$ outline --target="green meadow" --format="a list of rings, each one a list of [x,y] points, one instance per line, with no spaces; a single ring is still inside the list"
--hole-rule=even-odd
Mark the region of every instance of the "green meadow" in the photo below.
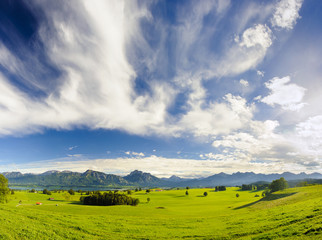
[[[82,196],[78,193],[70,196],[66,193],[53,193],[49,196],[41,193],[30,193],[26,191],[16,191],[14,195],[10,195],[9,203],[0,205],[0,239],[282,239],[322,239],[322,185],[305,187],[291,188],[273,194],[269,197],[263,199],[260,191],[241,191],[237,188],[227,188],[227,191],[216,192],[212,189],[189,189],[189,196],[185,195],[186,190],[184,189],[145,193],[145,191],[133,192],[131,196],[140,199],[140,204],[136,206],[95,206],[81,205],[78,199]],[[208,196],[203,196],[204,191],[208,191]],[[40,201],[42,205],[35,204]],[[238,192],[239,197],[235,197]],[[50,196],[53,200],[48,200]],[[150,198],[149,203],[146,198]]]

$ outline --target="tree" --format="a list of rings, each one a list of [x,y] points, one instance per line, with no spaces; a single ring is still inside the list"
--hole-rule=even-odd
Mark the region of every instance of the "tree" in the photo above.
[[[272,181],[272,182],[269,186],[270,191],[273,192],[274,192],[286,189],[288,186],[288,184],[286,180],[282,177],[282,178]]]
[[[68,192],[70,195],[75,195],[75,193],[73,189],[69,189]]]
[[[29,191],[32,193],[35,193],[36,191],[37,190],[33,189]]]
[[[185,195],[189,195],[188,189],[185,193]]]
[[[10,191],[9,192],[8,183],[8,179],[4,176],[1,174],[0,175],[0,203],[3,203],[7,201],[7,197]]]
[[[43,189],[43,194],[48,194],[49,191],[47,189]]]
[[[206,197],[208,194],[209,193],[205,192],[202,194]]]
[[[130,195],[132,194],[132,191],[131,190],[127,190],[127,194]]]
[[[150,202],[150,198],[147,198],[147,202]]]
[[[15,193],[13,189],[9,190],[11,191],[11,195],[14,195]]]
[[[237,192],[236,197],[238,198],[240,196]]]
[[[187,185],[186,189],[189,190],[190,189]]]
[[[146,193],[150,193],[150,189],[148,189],[147,188]]]

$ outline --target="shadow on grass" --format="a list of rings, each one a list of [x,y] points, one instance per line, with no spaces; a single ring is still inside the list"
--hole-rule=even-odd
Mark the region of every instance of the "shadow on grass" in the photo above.
[[[48,201],[53,202],[66,202],[66,200],[48,200],[47,198]]]
[[[76,205],[84,205],[82,202],[78,201],[75,201],[71,202],[67,203],[67,204]]]
[[[288,197],[297,193],[298,192],[293,192],[295,193],[288,193],[276,194],[272,194],[268,196],[254,202],[247,204],[234,208],[232,209],[235,210],[236,210],[244,208],[249,207],[259,202],[270,201],[279,199],[283,198]]]

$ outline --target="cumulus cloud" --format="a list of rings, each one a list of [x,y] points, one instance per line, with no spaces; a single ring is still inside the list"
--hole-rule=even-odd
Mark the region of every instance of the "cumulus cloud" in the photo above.
[[[271,17],[271,22],[273,27],[282,28],[284,28],[288,30],[293,29],[294,25],[295,25],[298,18],[300,18],[299,11],[302,5],[303,1],[304,0],[281,0],[276,6],[274,14],[272,18]]]
[[[242,86],[247,87],[249,86],[249,84],[247,80],[242,79],[239,81]]]
[[[263,71],[257,70],[256,72],[258,76],[264,77],[265,72]]]
[[[186,114],[182,118],[179,123],[179,126],[184,129],[187,129],[193,133],[197,136],[210,136],[220,134],[227,134],[234,130],[244,128],[248,123],[253,116],[254,106],[247,104],[247,101],[243,98],[239,96],[233,96],[232,94],[228,94],[223,98],[223,102],[215,102],[211,103],[206,107],[202,107],[204,101],[196,99],[190,101],[191,106],[191,110]]]
[[[242,35],[242,39],[239,43],[240,46],[244,46],[248,48],[257,46],[258,45],[265,49],[271,46],[272,42],[272,33],[269,27],[265,25],[259,24],[251,28],[246,29]]]
[[[270,91],[269,95],[261,99],[261,101],[271,106],[280,105],[283,109],[293,111],[298,111],[306,104],[302,102],[306,89],[296,84],[290,84],[291,78],[288,76],[285,77],[281,78],[276,77],[272,79],[265,83],[265,85]]]
[[[296,136],[300,141],[301,149],[305,149],[308,153],[315,155],[315,156],[320,158],[321,162],[322,150],[322,115],[316,115],[318,116],[310,117],[306,120],[297,124],[296,127]]]

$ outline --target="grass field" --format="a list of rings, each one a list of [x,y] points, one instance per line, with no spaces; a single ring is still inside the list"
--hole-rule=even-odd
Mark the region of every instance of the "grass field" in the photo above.
[[[140,203],[137,207],[129,206],[87,206],[79,204],[80,194],[76,193],[71,199],[66,200],[67,193],[54,193],[50,196],[39,193],[29,193],[25,191],[18,192],[10,196],[10,202],[0,205],[0,239],[279,239],[283,238],[290,239],[322,239],[322,185],[288,189],[282,192],[276,192],[268,199],[262,199],[254,196],[257,194],[261,196],[261,192],[247,191],[241,191],[237,188],[229,188],[223,192],[215,192],[211,189],[190,189],[187,197],[184,190],[173,190],[158,192],[152,192],[147,194],[143,191],[131,194],[140,199]],[[203,196],[204,191],[208,191],[208,197]],[[46,200],[50,197],[54,198],[54,201]],[[43,202],[38,207],[35,202]],[[236,192],[241,196],[236,198]],[[149,197],[151,202],[146,202]]]

